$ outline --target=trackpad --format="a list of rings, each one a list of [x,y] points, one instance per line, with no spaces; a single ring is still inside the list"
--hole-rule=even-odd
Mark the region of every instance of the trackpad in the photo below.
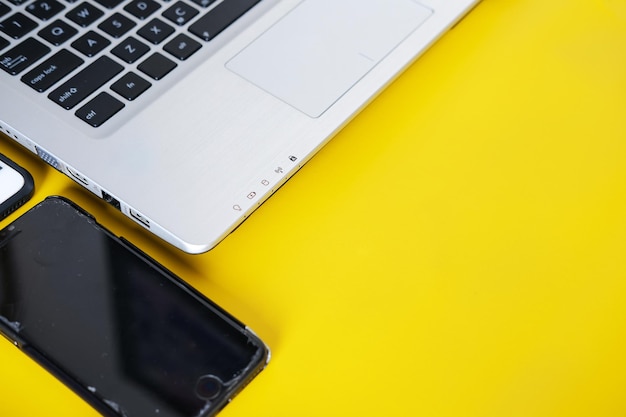
[[[411,0],[305,0],[226,64],[227,68],[308,115],[317,118],[325,111],[425,20],[432,14],[431,10]]]

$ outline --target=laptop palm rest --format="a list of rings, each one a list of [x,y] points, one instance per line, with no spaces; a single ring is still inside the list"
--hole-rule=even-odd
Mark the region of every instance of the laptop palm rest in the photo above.
[[[323,113],[423,22],[432,14],[431,10],[411,0],[305,0],[227,63],[227,68],[276,97],[315,119]]]

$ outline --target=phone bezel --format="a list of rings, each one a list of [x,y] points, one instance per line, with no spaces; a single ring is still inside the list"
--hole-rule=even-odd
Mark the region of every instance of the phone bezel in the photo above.
[[[0,220],[6,217],[30,199],[34,191],[34,180],[30,173],[20,166],[4,155],[0,153]]]

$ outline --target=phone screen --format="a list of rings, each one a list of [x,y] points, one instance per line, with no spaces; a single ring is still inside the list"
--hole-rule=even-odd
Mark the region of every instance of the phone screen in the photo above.
[[[49,198],[7,227],[0,236],[0,327],[28,353],[75,389],[103,413],[130,417],[157,416],[186,417],[210,415],[222,406],[265,365],[268,355],[265,345],[242,325],[167,271],[101,227],[90,217],[62,198]]]
[[[12,169],[1,160],[0,161],[0,204],[6,201],[13,195],[19,191],[23,186],[24,180],[18,172]]]

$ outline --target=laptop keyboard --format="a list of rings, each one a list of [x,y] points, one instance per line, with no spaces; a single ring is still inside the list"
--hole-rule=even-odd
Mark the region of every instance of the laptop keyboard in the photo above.
[[[46,94],[47,98],[93,127],[100,126],[119,112],[130,102],[140,99],[141,95],[180,66],[187,64],[187,60],[261,0],[96,0],[90,3],[75,0],[0,0],[0,68],[40,94]]]

